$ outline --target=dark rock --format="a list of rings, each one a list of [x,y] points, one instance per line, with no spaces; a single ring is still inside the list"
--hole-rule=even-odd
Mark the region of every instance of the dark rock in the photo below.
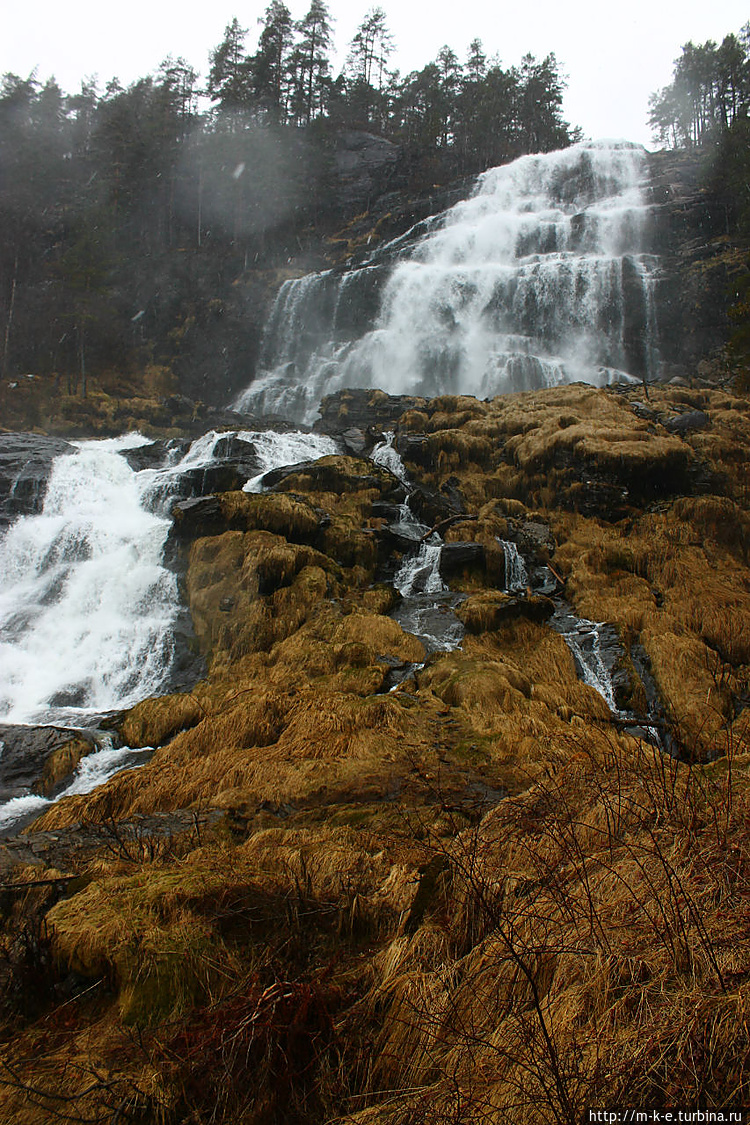
[[[398,505],[384,501],[376,501],[372,504],[371,515],[375,518],[382,518],[392,522],[398,522],[401,515],[401,511]]]
[[[513,532],[512,536],[524,558],[530,560],[536,564],[547,564],[554,552],[556,543],[549,526],[541,521],[529,520],[519,522],[511,521]]]
[[[76,452],[76,448],[64,440],[41,435],[22,433],[0,434],[0,525],[9,522],[19,515],[37,514],[42,509],[52,463],[59,455]]]
[[[214,447],[213,460],[206,466],[188,468],[180,474],[172,494],[181,499],[205,496],[212,494],[242,489],[248,480],[257,475],[262,466],[254,444],[233,434],[228,434],[217,441]]]
[[[342,441],[347,451],[355,455],[361,455],[368,447],[370,443],[366,434],[359,427],[352,427],[341,434]]]
[[[445,497],[452,511],[457,515],[466,513],[466,503],[465,498],[459,487],[460,483],[457,477],[449,477],[440,487],[440,491]]]
[[[684,413],[670,419],[664,423],[665,428],[670,432],[676,434],[682,434],[697,431],[707,428],[710,424],[710,420],[707,414],[698,410]]]
[[[428,434],[418,433],[399,433],[395,440],[395,448],[405,462],[410,462],[428,469],[432,468],[433,457],[429,442]]]
[[[440,556],[439,568],[441,576],[445,577],[470,567],[485,567],[485,552],[482,544],[471,542],[451,542],[443,545]]]
[[[392,429],[403,413],[413,409],[424,409],[427,399],[406,395],[394,396],[377,389],[342,389],[324,398],[319,407],[321,416],[314,426],[314,430],[334,436],[341,436],[345,431],[356,428],[366,432],[373,429],[377,431]]]
[[[121,455],[125,458],[132,469],[137,472],[147,469],[159,469],[166,465],[170,456],[176,448],[182,453],[188,448],[188,442],[182,442],[155,440],[155,441],[132,449],[122,450]]]
[[[377,532],[378,537],[385,550],[386,558],[390,552],[394,550],[404,553],[409,553],[417,551],[420,545],[421,540],[407,534],[396,526],[386,525]]]
[[[217,496],[196,497],[176,502],[172,509],[173,526],[170,536],[179,539],[193,539],[216,534],[226,529],[226,526],[220,502]]]
[[[33,792],[47,794],[69,777],[82,756],[96,749],[95,740],[90,733],[66,728],[13,725],[0,725],[0,741],[2,748],[0,755],[0,800],[4,801]]]
[[[631,407],[636,416],[647,421],[652,421],[656,420],[658,412],[655,408],[645,403],[636,401],[631,403]]]
[[[399,156],[399,147],[382,137],[365,132],[347,130],[337,134],[334,155],[334,188],[337,198],[338,207],[348,213],[369,207],[371,200],[382,193],[392,175]]]
[[[427,526],[432,527],[454,515],[460,514],[453,506],[448,496],[442,492],[423,485],[413,487],[410,493],[410,508]]]

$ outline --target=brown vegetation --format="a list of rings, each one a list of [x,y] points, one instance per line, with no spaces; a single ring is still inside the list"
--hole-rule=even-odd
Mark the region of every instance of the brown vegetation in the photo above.
[[[747,463],[750,409],[724,392],[666,390],[620,394],[575,386],[488,402],[445,397],[402,416],[401,430],[427,435],[425,463],[407,466],[416,479],[438,489],[450,475],[472,520],[450,524],[448,539],[482,543],[486,562],[459,576],[467,634],[460,650],[430,655],[421,671],[388,692],[389,669],[425,661],[423,647],[389,616],[393,590],[377,583],[378,538],[369,525],[373,501],[391,494],[394,478],[357,459],[330,458],[281,482],[272,495],[227,494],[220,499],[225,531],[192,542],[186,584],[196,632],[209,659],[209,676],[189,693],[143,701],[122,718],[120,732],[130,745],[156,747],[150,761],[96,791],[53,804],[28,833],[73,839],[80,826],[102,840],[61,869],[17,868],[3,894],[3,1032],[0,1121],[185,1122],[495,1125],[579,1121],[585,1105],[738,1106],[748,1102],[750,961],[745,938],[750,909],[748,669],[750,654]],[[548,558],[578,614],[617,628],[634,707],[645,707],[644,687],[632,677],[636,656],[650,664],[676,757],[623,730],[597,692],[579,680],[569,648],[547,622],[549,601],[504,594],[501,537],[527,542],[527,558]],[[706,411],[708,426],[675,437],[662,424],[688,408]]]

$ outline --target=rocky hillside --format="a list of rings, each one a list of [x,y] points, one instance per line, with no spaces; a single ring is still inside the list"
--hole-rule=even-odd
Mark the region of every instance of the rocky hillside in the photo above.
[[[272,1123],[579,1122],[584,1106],[747,1105],[749,955],[747,950],[750,606],[748,479],[750,406],[726,392],[682,389],[603,391],[576,385],[485,402],[467,398],[397,401],[376,392],[345,392],[324,404],[324,425],[342,435],[349,451],[272,476],[264,493],[227,492],[177,505],[173,542],[208,674],[189,691],[147,700],[116,719],[117,734],[132,747],[154,747],[150,760],[87,796],[67,796],[3,848],[1,1120]],[[394,531],[404,481],[364,456],[384,429],[393,429],[421,519],[445,535],[443,577],[463,599],[455,610],[466,631],[461,647],[430,653],[395,620],[394,574],[405,546]],[[563,610],[576,619],[608,623],[615,710],[582,678],[556,621]],[[516,544],[528,568],[528,589],[510,589],[503,542]]]

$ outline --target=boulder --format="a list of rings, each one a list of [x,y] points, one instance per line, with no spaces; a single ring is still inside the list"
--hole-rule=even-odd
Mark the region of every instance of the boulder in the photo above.
[[[208,465],[187,468],[179,474],[178,482],[173,494],[178,498],[183,499],[206,496],[216,493],[241,490],[247,481],[258,474],[262,467],[254,444],[233,434],[228,434],[218,440],[214,446],[213,459]]]
[[[172,509],[173,526],[170,535],[170,540],[174,538],[190,540],[216,534],[226,529],[226,522],[219,499],[214,495],[190,498],[177,502]]]
[[[0,801],[7,801],[14,797],[27,795],[31,792],[47,796],[70,777],[81,758],[96,749],[95,740],[90,733],[72,729],[42,726],[0,725],[0,743],[3,747],[0,756]]]
[[[445,577],[470,567],[485,567],[485,552],[484,547],[481,543],[467,542],[451,542],[443,545],[440,556],[439,568],[441,576]]]
[[[667,420],[664,424],[665,428],[671,433],[676,434],[683,434],[698,431],[707,428],[710,424],[710,420],[707,414],[698,410],[683,413]]]
[[[0,434],[0,527],[20,515],[36,514],[42,510],[45,495],[52,464],[56,457],[76,451],[76,447],[61,439],[26,433]]]
[[[122,450],[121,453],[135,473],[147,469],[155,469],[164,468],[175,449],[179,450],[180,454],[184,453],[190,443],[170,440],[166,441],[161,439],[130,449]]]
[[[319,408],[321,417],[314,425],[314,430],[338,437],[354,427],[366,433],[370,431],[379,432],[393,428],[402,414],[410,410],[423,409],[427,400],[416,396],[404,395],[389,395],[379,389],[364,389],[350,388],[343,389],[323,398]]]

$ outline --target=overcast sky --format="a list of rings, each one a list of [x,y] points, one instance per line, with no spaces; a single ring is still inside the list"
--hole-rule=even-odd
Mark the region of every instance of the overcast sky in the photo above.
[[[592,138],[619,137],[651,145],[647,124],[648,94],[670,82],[673,62],[685,41],[702,42],[738,31],[750,17],[747,0],[635,0],[617,5],[601,0],[539,0],[502,4],[495,0],[382,0],[397,50],[391,61],[403,74],[426,65],[447,42],[463,62],[471,39],[481,37],[487,54],[497,53],[503,66],[516,65],[527,51],[541,58],[554,51],[568,80],[565,104],[566,118]],[[156,70],[166,55],[182,56],[206,77],[209,51],[222,40],[225,27],[235,15],[248,30],[247,50],[255,49],[259,22],[268,0],[255,4],[227,0],[199,3],[195,0],[134,0],[116,5],[94,0],[36,0],[28,5],[4,0],[0,43],[0,73],[12,72],[26,78],[34,68],[42,81],[53,75],[65,92],[76,92],[83,77],[97,75],[102,86],[115,75],[125,85]],[[335,44],[340,66],[359,21],[374,4],[330,0],[329,7],[335,17]],[[294,18],[301,18],[309,5],[309,0],[286,0]]]

